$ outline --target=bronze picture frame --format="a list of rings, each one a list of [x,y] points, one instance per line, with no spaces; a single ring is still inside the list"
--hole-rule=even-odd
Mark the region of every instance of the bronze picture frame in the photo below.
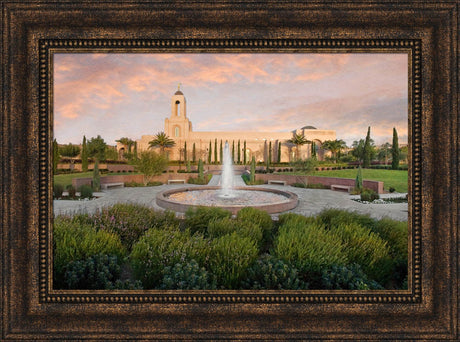
[[[383,0],[366,3],[351,1],[332,2],[222,1],[210,3],[195,1],[155,1],[59,2],[2,0],[2,105],[1,190],[2,194],[1,267],[1,338],[5,340],[58,339],[106,340],[195,339],[299,339],[360,340],[379,339],[458,340],[458,171],[458,1],[422,1],[393,3]],[[408,53],[410,63],[409,98],[409,289],[404,291],[139,291],[132,290],[112,291],[53,290],[51,278],[52,252],[52,185],[50,181],[52,166],[52,54],[57,51],[87,52],[142,51],[169,52],[179,51],[194,52],[290,52],[319,51],[395,51]]]

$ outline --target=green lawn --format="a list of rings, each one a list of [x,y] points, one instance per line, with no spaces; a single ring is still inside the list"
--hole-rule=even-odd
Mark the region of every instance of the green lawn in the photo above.
[[[64,188],[65,189],[67,185],[73,184],[72,183],[72,179],[75,178],[81,178],[92,177],[94,172],[90,171],[89,172],[79,173],[62,174],[54,176],[54,184],[61,184]],[[122,175],[127,174],[132,175],[138,173],[130,172],[123,172],[125,173],[119,172],[121,173],[113,173],[103,174],[100,176],[109,175]]]
[[[388,191],[390,187],[394,187],[397,192],[408,192],[408,171],[398,170],[390,170],[368,169],[362,169],[363,179],[369,180],[384,181],[384,189]],[[346,169],[342,170],[316,171],[315,172],[309,173],[309,175],[329,177],[348,178],[355,179],[357,175],[357,169]]]

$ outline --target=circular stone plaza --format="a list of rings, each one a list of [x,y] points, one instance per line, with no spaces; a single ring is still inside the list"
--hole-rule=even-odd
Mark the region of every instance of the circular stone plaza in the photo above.
[[[258,186],[250,186],[255,187],[283,190],[296,194],[298,197],[298,203],[296,207],[285,212],[290,212],[308,216],[317,214],[323,210],[333,208],[356,212],[362,214],[368,214],[372,217],[378,219],[385,217],[401,221],[406,221],[408,217],[408,203],[362,203],[354,200],[360,197],[351,195],[346,192],[323,189],[317,189],[299,188],[290,186],[272,185],[265,184]],[[97,198],[90,200],[54,200],[54,215],[70,215],[78,213],[93,213],[103,208],[119,203],[141,204],[159,210],[166,210],[157,204],[156,199],[158,194],[166,190],[183,188],[202,187],[199,185],[185,184],[162,184],[164,185],[149,187],[130,187],[110,189],[99,193],[94,194]],[[405,194],[394,194],[380,194],[381,199],[388,197],[394,198],[405,197]],[[245,187],[244,183],[239,175],[235,175],[235,185]],[[274,219],[282,213],[271,214]],[[179,217],[184,214],[178,213]],[[211,179],[211,183],[215,179]]]

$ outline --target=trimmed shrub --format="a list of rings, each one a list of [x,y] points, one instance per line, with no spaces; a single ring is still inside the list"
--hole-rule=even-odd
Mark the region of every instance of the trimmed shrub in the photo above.
[[[82,198],[92,198],[93,196],[93,189],[88,185],[82,185],[79,189],[81,199]]]
[[[214,289],[216,285],[211,282],[208,272],[202,267],[200,267],[196,261],[192,259],[188,262],[178,263],[173,266],[166,266],[163,273],[163,279],[160,288],[163,289]]]
[[[248,267],[256,260],[258,252],[254,241],[247,237],[240,236],[235,231],[234,233],[225,235],[211,241],[211,252],[209,260],[209,270],[215,277],[217,282],[217,286],[229,289],[237,288],[241,280],[246,274]]]
[[[207,230],[207,235],[212,238],[217,238],[235,232],[240,236],[249,237],[255,242],[258,247],[261,247],[263,238],[263,230],[258,224],[250,222],[244,222],[237,220],[229,218],[222,218],[224,219],[214,220],[209,223]]]
[[[66,189],[68,193],[69,198],[75,198],[76,194],[76,190],[74,186],[73,188],[73,185],[68,185]]]
[[[250,226],[255,224],[261,227],[263,232],[263,236],[265,241],[270,241],[272,233],[273,227],[273,222],[270,215],[267,212],[250,207],[246,207],[237,212],[237,219],[244,225],[246,224]]]
[[[53,237],[54,253],[53,257],[54,263],[54,275],[58,288],[65,285],[61,282],[64,278],[65,268],[68,263],[75,261],[84,260],[92,256],[100,254],[115,255],[119,258],[123,258],[126,253],[124,248],[118,236],[112,233],[100,230],[99,231],[88,225],[82,225],[78,222],[64,217],[59,216],[54,219]]]
[[[297,269],[277,258],[268,254],[264,254],[248,269],[247,276],[242,282],[242,287],[246,289],[272,289],[276,290],[289,289],[307,289],[308,287],[306,283],[299,280]]]
[[[224,218],[210,221],[207,227],[207,236],[211,237],[212,238],[217,238],[227,234],[230,234],[236,231],[237,229],[236,225],[234,220],[229,217]]]
[[[83,260],[70,262],[65,268],[64,281],[67,289],[108,289],[112,287],[114,282],[119,278],[121,270],[117,256],[107,255],[95,255]]]
[[[323,270],[321,278],[322,282],[323,288],[327,289],[331,289],[338,290],[336,289],[351,290],[365,290],[384,289],[379,283],[368,279],[366,275],[363,272],[360,266],[356,264],[353,264],[349,266],[337,265],[333,265],[331,268]]]
[[[159,186],[163,184],[161,181],[149,181],[148,183],[147,181],[147,186]]]
[[[359,214],[355,212],[350,212],[345,210],[337,209],[327,209],[322,211],[318,217],[325,225],[327,229],[331,229],[335,228],[340,225],[345,224],[351,224],[356,223],[372,231],[377,221],[366,214]]]
[[[344,250],[350,263],[354,263],[359,264],[365,273],[372,279],[384,284],[391,275],[392,269],[392,261],[389,254],[389,248],[386,242],[376,234],[356,223],[350,223],[348,224],[343,224],[333,228],[331,231],[342,239],[344,246]]]
[[[54,198],[61,198],[63,193],[64,189],[63,185],[59,184],[54,184],[53,188],[53,192]]]
[[[291,186],[301,188],[306,188],[308,187],[306,183],[298,182],[294,182],[296,183],[291,184]]]
[[[380,198],[377,192],[374,191],[370,189],[364,188],[361,193],[360,196],[361,201],[364,201],[371,202],[375,200]]]
[[[184,223],[186,228],[190,229],[192,233],[199,232],[205,234],[208,226],[210,222],[216,220],[224,218],[231,218],[231,212],[218,207],[199,207],[195,208],[189,207],[185,214],[185,219]]]
[[[197,261],[203,267],[209,258],[209,243],[199,235],[191,236],[189,230],[183,231],[173,229],[167,230],[150,229],[133,247],[130,257],[132,267],[136,278],[141,280],[144,288],[159,288],[163,279],[165,267],[172,266],[179,263],[193,259]]]
[[[298,217],[293,217],[294,219],[287,220],[280,226],[278,235],[274,243],[274,252],[277,257],[295,266],[299,271],[303,280],[309,283],[311,288],[318,288],[320,285],[320,278],[322,269],[330,267],[335,264],[340,265],[345,265],[348,261],[346,252],[342,241],[339,237],[324,229],[324,226],[319,222],[302,222]]]

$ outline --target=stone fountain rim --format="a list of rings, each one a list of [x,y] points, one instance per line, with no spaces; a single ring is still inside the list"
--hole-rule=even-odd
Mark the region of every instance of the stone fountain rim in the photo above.
[[[287,198],[287,202],[266,204],[268,203],[252,205],[250,207],[263,210],[270,214],[278,213],[293,209],[298,205],[298,196],[294,193],[288,191],[276,189],[259,187],[235,187],[234,190],[256,191],[269,192],[284,196]],[[187,204],[170,200],[166,197],[174,193],[191,191],[214,190],[221,190],[221,186],[201,186],[197,187],[184,187],[172,189],[168,189],[160,192],[156,195],[156,202],[160,207],[178,212],[185,212],[189,207],[196,208],[206,206],[204,205]],[[227,205],[217,207],[230,211],[235,214],[244,207],[249,207],[246,205]]]

